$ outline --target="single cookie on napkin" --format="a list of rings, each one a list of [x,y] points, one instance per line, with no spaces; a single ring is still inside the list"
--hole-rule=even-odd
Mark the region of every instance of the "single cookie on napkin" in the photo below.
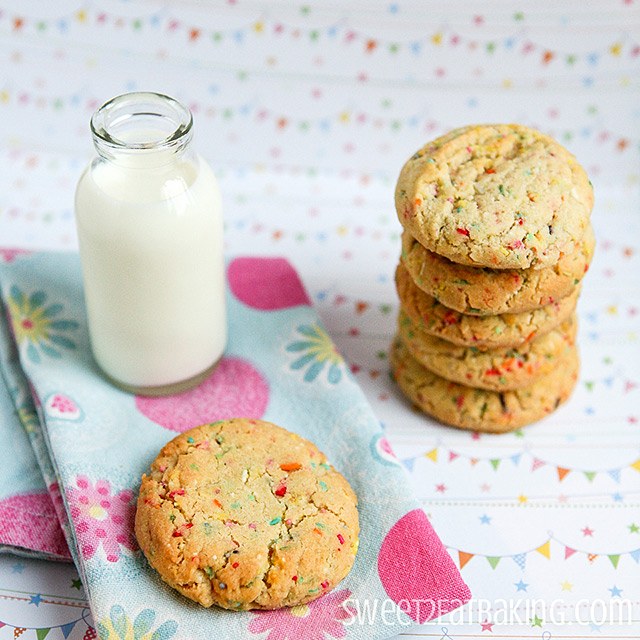
[[[138,541],[149,562],[167,583],[184,595],[207,607],[215,604],[228,610],[272,609],[303,604],[328,593],[350,572],[357,551],[359,527],[356,496],[343,476],[334,469],[314,444],[287,430],[265,421],[239,418],[200,426],[186,432],[167,443],[151,466],[151,473],[143,477],[138,501],[135,530]]]

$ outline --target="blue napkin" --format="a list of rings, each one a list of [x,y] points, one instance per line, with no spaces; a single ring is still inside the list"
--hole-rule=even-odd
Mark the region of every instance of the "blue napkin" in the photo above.
[[[229,343],[224,359],[210,378],[193,391],[165,398],[142,398],[125,393],[107,382],[92,359],[89,347],[78,256],[70,254],[21,254],[9,264],[0,265],[0,290],[9,314],[14,340],[40,417],[41,435],[62,488],[67,531],[101,639],[196,640],[254,638],[301,640],[325,637],[375,640],[386,638],[462,605],[471,594],[412,494],[403,469],[394,456],[369,405],[319,321],[294,270],[284,259],[236,258],[227,267]],[[236,416],[264,418],[314,441],[345,476],[358,496],[361,531],[359,551],[351,573],[334,591],[308,605],[271,612],[234,612],[203,608],[177,594],[157,577],[138,548],[132,531],[138,482],[162,446],[179,432],[203,423]]]

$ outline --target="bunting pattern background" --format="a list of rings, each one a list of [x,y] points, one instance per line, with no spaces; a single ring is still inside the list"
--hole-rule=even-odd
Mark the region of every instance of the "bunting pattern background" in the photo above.
[[[472,602],[464,622],[451,618],[416,629],[411,637],[616,638],[640,636],[640,233],[640,7],[637,0],[542,0],[532,3],[492,0],[480,3],[386,0],[300,3],[287,0],[230,0],[218,3],[135,0],[0,1],[0,246],[74,250],[73,191],[79,175],[92,153],[88,127],[89,115],[108,98],[129,90],[151,89],[176,95],[193,110],[197,146],[214,166],[224,194],[227,254],[285,255],[294,263],[325,323],[378,414],[397,457],[388,463],[404,465],[433,524],[477,598],[514,600],[520,623],[495,623],[499,611]],[[461,432],[436,425],[411,408],[388,378],[387,353],[398,307],[392,276],[400,249],[400,229],[393,206],[393,188],[401,165],[422,143],[458,125],[492,121],[517,121],[549,132],[576,154],[593,179],[596,197],[593,221],[599,246],[579,304],[582,377],[570,403],[541,424],[499,437]],[[97,636],[74,568],[0,556],[0,638],[89,640]],[[600,615],[619,599],[631,602],[632,624],[600,623]],[[557,603],[567,622],[555,625],[547,609],[526,610],[526,599]],[[577,624],[595,603],[595,621]],[[0,260],[16,259],[13,252],[2,252]]]

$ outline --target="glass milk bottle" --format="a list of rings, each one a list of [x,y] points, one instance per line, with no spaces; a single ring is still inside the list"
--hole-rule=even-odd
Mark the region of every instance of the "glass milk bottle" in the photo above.
[[[162,395],[184,391],[206,379],[221,359],[227,340],[224,291],[223,230],[220,193],[216,179],[209,165],[191,149],[192,117],[186,106],[167,96],[143,91],[115,97],[94,113],[90,124],[97,155],[81,176],[76,191],[75,210],[91,346],[97,364],[114,383],[128,391],[146,395]]]

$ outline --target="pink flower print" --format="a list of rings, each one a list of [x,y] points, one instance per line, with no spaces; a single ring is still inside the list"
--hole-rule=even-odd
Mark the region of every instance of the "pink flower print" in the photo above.
[[[255,616],[248,625],[248,629],[251,633],[258,634],[269,632],[264,640],[325,640],[327,634],[333,638],[343,638],[347,635],[342,621],[350,618],[352,614],[342,604],[352,593],[346,589],[341,591],[330,593],[310,603],[280,610],[254,612]]]
[[[135,510],[134,494],[128,490],[123,490],[112,496],[110,484],[107,480],[97,480],[94,486],[87,476],[77,476],[76,487],[70,487],[67,492],[71,515],[80,549],[86,560],[94,556],[98,548],[102,546],[109,562],[117,562],[120,556],[120,548],[123,546],[132,551],[138,550],[133,535],[133,525]]]

